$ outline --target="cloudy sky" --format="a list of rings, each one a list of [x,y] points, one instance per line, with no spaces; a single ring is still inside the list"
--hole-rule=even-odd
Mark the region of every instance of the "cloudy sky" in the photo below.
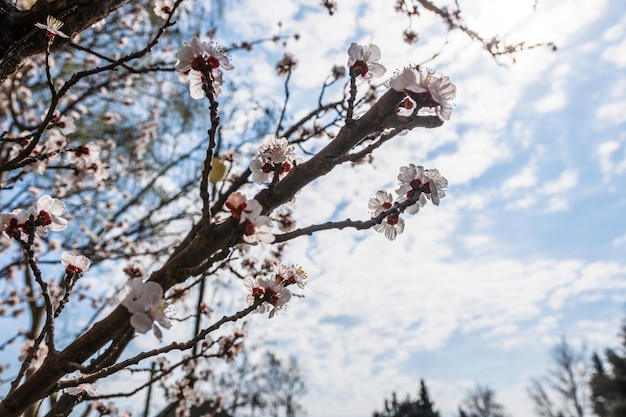
[[[367,201],[378,189],[394,190],[399,166],[413,163],[439,169],[451,185],[440,207],[430,206],[406,220],[405,232],[393,243],[375,232],[330,231],[291,244],[286,261],[301,264],[311,277],[303,299],[294,299],[286,316],[259,320],[249,331],[273,344],[278,352],[296,355],[305,371],[310,392],[304,403],[311,417],[369,416],[392,393],[416,395],[419,379],[424,377],[443,416],[452,416],[468,389],[479,383],[492,387],[512,417],[524,417],[533,414],[526,392],[530,378],[544,375],[549,364],[549,348],[563,334],[575,344],[585,340],[590,350],[616,345],[626,299],[626,198],[623,190],[626,178],[626,3],[620,0],[539,0],[533,13],[534,1],[459,1],[466,22],[487,37],[500,33],[507,41],[556,42],[557,53],[541,48],[519,54],[515,65],[500,65],[464,34],[451,34],[442,55],[428,65],[451,78],[459,90],[451,121],[437,130],[412,132],[387,144],[372,165],[340,169],[340,175],[328,175],[300,195],[294,207],[299,226],[331,220],[367,218]],[[399,37],[407,22],[386,2],[344,0],[332,18],[320,8],[318,0],[273,0],[271,10],[258,1],[245,1],[225,18],[243,39],[274,32],[280,20],[286,33],[300,32],[302,39],[286,48],[300,60],[292,79],[292,103],[307,105],[334,64],[345,65],[347,47],[353,42],[379,44],[388,74],[405,65],[419,63],[441,49],[446,39],[442,23],[426,12],[413,28],[421,34],[417,45],[407,46]],[[260,62],[258,55],[234,55],[235,66],[254,65],[260,95],[281,92],[282,80],[272,77],[273,62]],[[283,52],[268,46],[267,56]]]

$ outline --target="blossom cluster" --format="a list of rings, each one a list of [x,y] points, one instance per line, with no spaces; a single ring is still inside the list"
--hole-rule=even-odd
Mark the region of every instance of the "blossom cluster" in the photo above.
[[[188,74],[190,96],[195,99],[201,99],[206,97],[205,87],[209,87],[213,91],[214,97],[218,96],[221,92],[221,88],[223,81],[223,74],[220,68],[227,70],[231,70],[235,67],[230,63],[229,59],[224,49],[216,45],[205,42],[201,42],[198,38],[192,37],[189,44],[184,44],[179,50],[177,56],[176,70],[183,73]]]
[[[285,137],[277,137],[270,135],[265,138],[264,142],[258,149],[257,157],[251,162],[250,167],[252,174],[253,181],[259,185],[267,181],[272,181],[276,178],[281,179],[288,174],[295,165],[303,161],[295,156],[295,148]]]
[[[397,196],[397,205],[407,202],[412,203],[405,206],[403,212],[410,214],[416,214],[429,200],[435,205],[439,205],[440,199],[445,197],[445,190],[448,185],[447,179],[441,175],[437,169],[425,170],[422,166],[410,165],[401,167],[397,178],[399,187],[395,192]],[[392,210],[379,223],[374,226],[375,230],[382,233],[390,240],[394,240],[404,229],[404,220],[400,216],[400,210]],[[376,217],[392,209],[394,205],[392,194],[383,190],[379,190],[374,197],[369,199],[368,208],[372,217]]]
[[[456,95],[456,86],[452,84],[447,76],[439,77],[431,72],[422,71],[418,68],[409,68],[404,68],[404,70],[388,82],[389,87],[400,92],[405,92],[406,96],[404,104],[399,110],[399,115],[404,116],[408,116],[412,114],[419,103],[421,107],[434,108],[437,115],[442,121],[446,121],[450,120],[452,109],[452,101]]]
[[[102,181],[108,178],[109,174],[107,169],[100,158],[101,148],[93,142],[90,142],[84,145],[79,146],[69,153],[68,158],[70,163],[74,169],[74,173],[80,180],[85,177],[92,172],[96,180]]]
[[[261,214],[262,210],[262,206],[257,200],[253,199],[248,200],[246,196],[239,192],[235,192],[230,194],[224,205],[230,210],[232,217],[237,218],[244,229],[243,240],[249,243],[254,243],[258,242],[265,243],[271,243],[276,239],[272,233],[272,223],[269,217]]]
[[[281,264],[276,264],[268,276],[246,277],[243,283],[250,292],[246,299],[247,304],[250,306],[259,300],[264,301],[257,307],[256,312],[263,313],[270,311],[269,316],[271,318],[277,313],[284,313],[287,308],[287,304],[292,295],[287,287],[290,285],[296,285],[300,288],[304,288],[307,283],[307,275],[302,268],[296,265],[288,266]]]
[[[165,313],[167,305],[163,297],[163,289],[160,284],[151,281],[145,282],[140,278],[134,278],[128,282],[127,286],[120,296],[122,300],[121,304],[132,314],[130,321],[131,324],[136,331],[143,334],[151,329],[160,342],[162,339],[162,332],[160,328],[157,324],[167,329],[171,328],[171,324]]]
[[[48,230],[55,231],[63,231],[67,226],[68,220],[60,216],[65,212],[66,205],[61,201],[48,195],[44,195],[38,200],[36,209],[16,209],[8,213],[0,213],[0,231],[10,238],[20,239],[22,233],[29,235],[33,233],[40,235],[44,235]]]

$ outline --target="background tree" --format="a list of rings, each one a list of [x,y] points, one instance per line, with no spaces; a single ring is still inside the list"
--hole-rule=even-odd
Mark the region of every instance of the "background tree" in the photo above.
[[[504,407],[495,400],[495,393],[491,388],[477,384],[476,387],[469,391],[463,403],[464,408],[459,407],[461,416],[470,417],[505,417]]]
[[[419,393],[416,399],[412,400],[408,394],[406,400],[398,401],[396,394],[392,393],[391,401],[385,400],[384,410],[380,412],[376,411],[373,414],[374,417],[439,417],[439,412],[434,409],[434,404],[431,400],[425,383],[423,379],[421,379]]]
[[[563,335],[557,344],[552,348],[551,357],[553,366],[546,377],[532,380],[528,392],[534,404],[537,415],[544,417],[584,417],[587,413],[587,409],[589,394],[588,380],[590,368],[584,345],[576,350]]]
[[[304,410],[300,402],[306,391],[305,382],[296,358],[291,357],[284,361],[270,351],[266,351],[259,360],[251,361],[248,349],[242,352],[229,367],[220,371],[214,369],[209,372],[201,370],[195,371],[199,379],[206,375],[207,385],[213,389],[205,393],[202,401],[198,404],[193,404],[189,411],[191,417],[199,417],[209,414],[215,414],[221,416],[243,417],[248,416],[292,417],[303,414]],[[157,417],[175,417],[179,402],[173,402],[155,416]]]
[[[601,417],[616,417],[626,415],[626,319],[622,328],[622,344],[621,353],[613,349],[605,349],[604,360],[598,354],[594,352],[592,359],[593,368],[590,380],[591,398],[591,403],[595,414]],[[608,364],[609,370],[605,369]]]

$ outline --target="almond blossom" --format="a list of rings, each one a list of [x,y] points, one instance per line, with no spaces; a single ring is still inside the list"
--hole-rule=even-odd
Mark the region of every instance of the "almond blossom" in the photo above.
[[[300,288],[304,288],[306,286],[308,278],[306,273],[300,266],[296,265],[287,266],[281,263],[279,263],[273,266],[273,272],[275,280],[282,282],[286,286],[294,284]]]
[[[448,180],[441,176],[438,169],[426,170],[421,166],[417,166],[412,164],[400,168],[400,172],[398,176],[398,181],[400,186],[396,191],[400,202],[414,197],[416,193],[420,193],[417,202],[406,209],[406,212],[413,214],[417,213],[420,207],[423,207],[429,198],[433,204],[438,205],[441,198],[445,197],[445,189],[448,185]]]
[[[282,281],[270,280],[260,277],[246,277],[243,283],[250,292],[246,299],[248,306],[252,305],[259,299],[264,299],[263,303],[259,305],[255,311],[262,314],[270,310],[269,318],[273,318],[276,313],[284,313],[287,308],[287,303],[291,297],[291,292],[283,285]]]
[[[273,180],[277,173],[279,180],[288,174],[295,165],[303,161],[295,156],[295,148],[286,138],[270,135],[265,138],[265,143],[258,148],[258,157],[251,162],[250,167],[252,174],[253,181],[258,184]]]
[[[272,224],[271,219],[267,216],[261,215],[262,207],[258,201],[254,199],[248,200],[246,196],[239,192],[230,194],[224,205],[230,210],[233,217],[239,219],[239,223],[243,226],[244,231],[243,236],[243,240],[249,243],[272,243],[275,239],[272,230]]]
[[[452,109],[451,101],[456,97],[456,86],[452,84],[447,76],[438,77],[429,72],[424,72],[414,68],[405,68],[404,70],[389,81],[388,86],[396,91],[404,92],[409,96],[416,100],[415,94],[426,94],[422,97],[425,102],[425,107],[435,108],[436,115],[443,121],[450,120]]]
[[[37,205],[38,216],[36,217],[40,220],[41,224],[37,229],[37,234],[44,234],[47,230],[56,231],[63,231],[67,226],[68,220],[60,216],[65,212],[66,206],[60,199],[53,198],[48,195],[44,195],[38,200]]]
[[[404,229],[404,220],[401,218],[399,213],[393,213],[384,217],[380,223],[374,225],[373,228],[378,232],[382,233],[390,240],[394,240],[398,234],[402,233]],[[393,207],[393,196],[389,193],[383,190],[379,190],[376,194],[374,198],[370,198],[368,202],[368,208],[372,217],[376,217],[385,212]]]
[[[46,24],[39,23],[35,23],[35,27],[46,30],[46,34],[50,39],[50,43],[54,40],[57,35],[64,38],[69,38],[68,35],[59,30],[64,24],[63,22],[56,18],[52,16],[48,16]]]
[[[365,79],[368,79],[380,77],[386,72],[386,68],[377,62],[381,56],[381,52],[378,46],[371,44],[366,46],[352,43],[348,50],[349,59],[348,61],[348,65],[351,75],[360,76]]]
[[[61,255],[61,260],[62,264],[66,267],[66,272],[74,274],[78,273],[82,273],[87,272],[91,264],[90,259],[83,255],[80,255],[75,252],[70,252],[64,251]]]
[[[231,70],[235,67],[230,63],[224,48],[205,42],[201,43],[197,37],[192,37],[190,41],[189,45],[185,44],[179,50],[177,55],[178,59],[175,68],[178,72],[189,73],[190,93],[191,97],[195,99],[201,99],[205,97],[204,85],[208,83],[205,77],[209,76],[212,88],[216,97],[220,94],[223,81],[223,75],[220,68],[227,70]]]
[[[22,231],[26,231],[27,227],[27,222],[33,212],[20,209],[16,209],[8,213],[0,213],[0,230],[7,238],[19,238],[19,236]]]
[[[376,217],[383,212],[393,207],[393,196],[389,192],[382,190],[378,190],[374,198],[370,198],[368,202],[368,208],[372,217]]]
[[[67,135],[75,132],[76,130],[75,121],[73,117],[68,115],[61,115],[59,111],[55,110],[53,117],[49,124],[49,127],[58,127],[63,135]]]
[[[394,241],[397,235],[402,233],[404,229],[404,219],[402,219],[398,213],[397,213],[386,216],[381,223],[374,225],[373,227],[376,231],[384,234],[387,239]]]
[[[136,331],[143,334],[152,329],[154,334],[160,342],[162,339],[162,332],[157,323],[164,328],[169,329],[171,324],[165,313],[167,305],[163,297],[163,290],[160,284],[150,281],[144,283],[141,278],[133,278],[127,285],[127,289],[120,295],[124,297],[121,304],[132,314],[130,322]]]
[[[174,0],[155,0],[154,11],[155,15],[163,19],[167,19],[172,12],[174,4]]]
[[[67,226],[67,219],[60,216],[65,212],[65,205],[61,200],[45,195],[37,201],[37,209],[16,209],[9,213],[0,213],[0,231],[10,238],[19,238],[21,233],[31,234],[33,232],[39,235],[44,235],[48,230],[55,231],[63,231]]]

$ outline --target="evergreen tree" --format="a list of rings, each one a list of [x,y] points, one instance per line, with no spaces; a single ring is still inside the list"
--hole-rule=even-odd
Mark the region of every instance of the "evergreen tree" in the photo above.
[[[610,372],[606,371],[604,364],[601,358],[595,352],[592,358],[593,364],[593,373],[590,380],[591,398],[594,413],[600,417],[619,417],[626,416],[626,319],[622,330],[623,338],[621,355],[617,352],[611,349],[605,351],[606,362],[610,367]]]
[[[383,411],[373,413],[373,417],[440,417],[439,412],[434,410],[434,405],[429,396],[428,390],[423,379],[420,379],[420,388],[418,398],[412,401],[409,396],[404,400],[399,402],[395,393],[392,393],[392,397],[391,401],[385,400],[385,407]]]

